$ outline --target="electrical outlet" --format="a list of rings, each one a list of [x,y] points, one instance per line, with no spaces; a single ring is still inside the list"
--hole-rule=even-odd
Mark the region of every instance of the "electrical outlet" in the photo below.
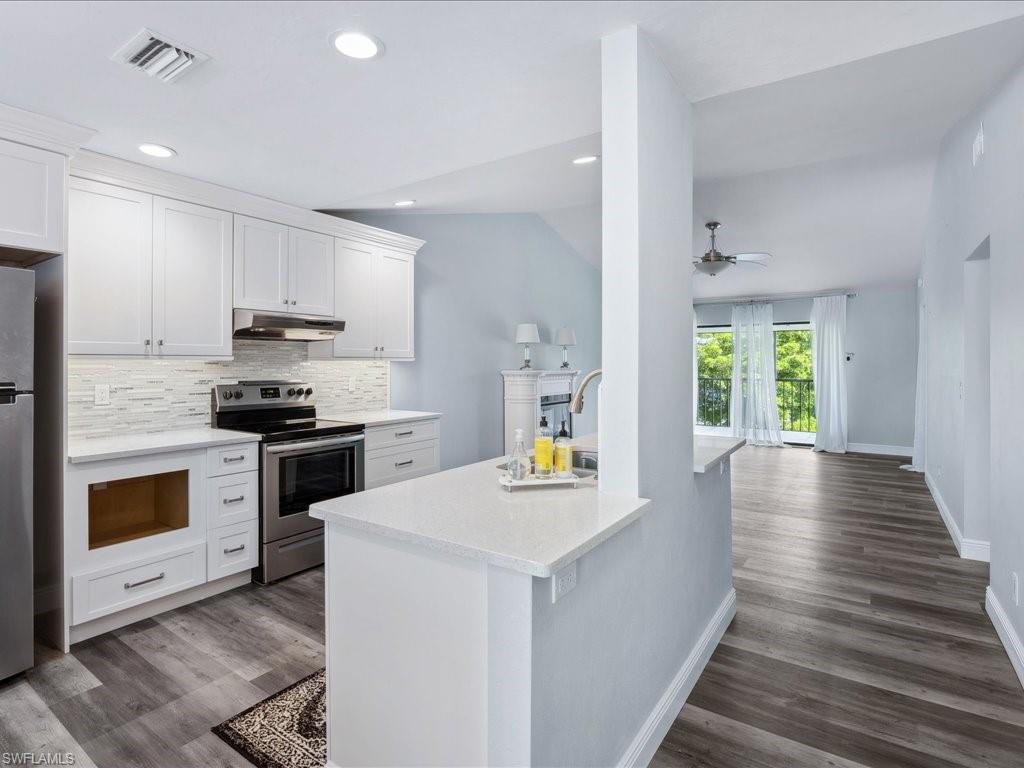
[[[350,376],[348,380],[348,392],[353,394],[356,390],[356,380],[355,376]]]
[[[100,406],[111,405],[110,390],[110,384],[97,384],[94,388],[94,404]]]
[[[575,588],[577,583],[577,565],[575,560],[572,563],[553,574],[552,579],[552,604]]]
[[[985,152],[984,135],[984,128],[983,124],[979,124],[979,128],[972,146],[972,166],[977,166]]]
[[[1018,572],[1011,572],[1011,592],[1014,605],[1018,607],[1020,606],[1020,586]]]

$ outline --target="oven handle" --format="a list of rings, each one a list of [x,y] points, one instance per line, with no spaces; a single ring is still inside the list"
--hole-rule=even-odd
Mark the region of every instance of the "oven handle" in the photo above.
[[[297,443],[272,444],[265,447],[267,454],[275,454],[290,453],[304,451],[325,449],[348,444],[363,442],[364,438],[364,434],[360,434],[336,438],[330,438]]]

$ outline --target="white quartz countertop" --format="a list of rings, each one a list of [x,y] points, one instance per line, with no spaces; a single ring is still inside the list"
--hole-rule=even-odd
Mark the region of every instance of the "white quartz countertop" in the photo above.
[[[525,488],[509,492],[498,484],[500,458],[496,458],[315,504],[310,511],[311,516],[333,523],[485,561],[496,566],[544,578],[572,562],[637,519],[650,504],[649,500],[598,493],[594,476],[582,480],[577,487]]]
[[[361,423],[368,427],[379,426],[435,418],[442,416],[440,413],[403,410],[388,410],[336,412],[325,412],[317,415],[320,419]]]
[[[705,473],[719,462],[746,445],[746,439],[727,436],[694,435],[694,473]]]
[[[110,437],[69,440],[68,457],[71,463],[81,463],[218,446],[259,441],[261,435],[239,431],[208,428],[172,430],[156,433],[129,434]]]
[[[745,439],[736,438],[729,436],[694,435],[694,463],[693,472],[698,473],[705,473],[720,461],[738,450],[746,443]],[[571,439],[573,446],[577,449],[598,452],[598,436],[596,432]]]

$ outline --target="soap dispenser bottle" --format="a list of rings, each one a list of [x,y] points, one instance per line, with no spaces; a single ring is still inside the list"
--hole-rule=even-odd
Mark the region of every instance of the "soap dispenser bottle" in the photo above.
[[[556,477],[562,479],[571,478],[573,475],[572,446],[563,420],[561,429],[558,436],[554,442],[554,471]]]
[[[507,471],[510,478],[516,481],[526,480],[529,476],[531,472],[531,463],[526,451],[523,431],[520,427],[515,430],[515,440],[513,449],[507,463]]]
[[[551,478],[553,471],[553,445],[552,432],[548,424],[546,416],[542,416],[535,434],[534,445],[534,473],[537,478]]]

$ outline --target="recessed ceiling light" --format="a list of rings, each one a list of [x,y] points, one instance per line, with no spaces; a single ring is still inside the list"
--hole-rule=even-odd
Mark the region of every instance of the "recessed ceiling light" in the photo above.
[[[575,158],[572,162],[577,165],[583,165],[590,164],[598,160],[598,155],[588,155]]]
[[[143,153],[150,156],[160,158],[170,158],[176,156],[177,152],[173,149],[163,145],[148,143],[144,143],[139,145],[138,149]]]
[[[394,207],[409,207],[415,204],[416,200],[400,200],[393,203]]]
[[[360,59],[371,59],[383,53],[383,44],[378,40],[364,33],[349,31],[342,31],[335,34],[333,38],[333,44],[340,53],[351,58]]]

